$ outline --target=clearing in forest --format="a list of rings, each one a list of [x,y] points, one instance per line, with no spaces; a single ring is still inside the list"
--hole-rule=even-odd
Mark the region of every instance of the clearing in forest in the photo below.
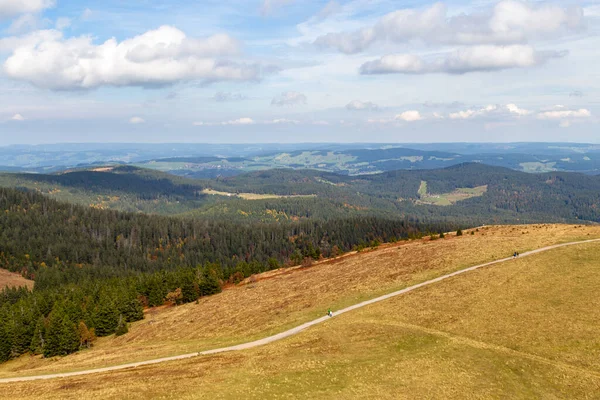
[[[32,290],[34,283],[32,280],[25,279],[19,274],[8,271],[0,268],[0,290],[6,287],[26,287]]]
[[[233,193],[218,191],[211,189],[204,189],[200,193],[211,195],[215,195],[229,197],[236,197],[241,198],[247,200],[259,200],[270,199],[293,198],[312,198],[317,196],[315,195],[284,195],[268,194],[246,193]]]
[[[448,206],[456,203],[460,201],[475,197],[479,197],[488,191],[488,185],[480,186],[473,188],[456,188],[453,192],[440,194],[431,194],[427,192],[427,181],[422,181],[418,191],[419,200],[417,200],[417,204],[424,204],[442,206]]]

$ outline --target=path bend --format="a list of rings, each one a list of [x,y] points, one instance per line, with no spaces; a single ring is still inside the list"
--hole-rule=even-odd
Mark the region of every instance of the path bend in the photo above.
[[[297,334],[313,326],[327,321],[331,317],[323,316],[323,317],[310,321],[288,330],[265,338],[232,346],[175,356],[113,366],[65,373],[6,378],[0,379],[0,384],[50,379],[63,378],[115,371],[149,365],[192,358],[205,355],[244,350],[268,344]],[[334,317],[363,307],[395,297],[412,291],[474,270],[509,261],[514,259],[514,256],[505,258],[477,265],[446,274],[430,280],[384,295],[349,306],[333,313]],[[533,255],[558,248],[596,242],[600,242],[600,238],[552,245],[529,251],[519,255],[520,258]]]

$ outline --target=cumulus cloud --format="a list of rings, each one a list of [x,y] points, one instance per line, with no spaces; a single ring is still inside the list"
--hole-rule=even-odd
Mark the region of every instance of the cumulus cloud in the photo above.
[[[489,114],[498,110],[500,108],[496,105],[489,105],[479,109],[469,109],[456,112],[448,114],[450,119],[469,119]]]
[[[130,118],[129,122],[132,124],[142,124],[146,122],[143,118],[135,116],[135,117]]]
[[[508,104],[507,103],[506,108],[510,113],[515,114],[521,116],[523,116],[531,114],[531,111],[524,109],[519,108],[517,105],[513,104]]]
[[[217,101],[218,102],[224,102],[239,101],[248,99],[248,97],[240,93],[222,92],[218,92],[213,96],[213,100]]]
[[[30,13],[36,13],[41,11],[45,9],[54,7],[56,3],[55,0],[0,0],[0,19],[12,17],[16,15]]]
[[[20,114],[16,114],[11,117],[12,122],[13,121],[23,121],[26,119]]]
[[[91,89],[103,86],[146,86],[167,85],[182,81],[199,80],[205,81],[234,80],[245,81],[259,79],[260,67],[255,64],[246,64],[229,61],[223,58],[236,55],[239,47],[236,40],[225,34],[220,34],[201,39],[189,38],[181,30],[168,26],[164,26],[118,43],[114,37],[99,45],[94,44],[91,37],[85,36],[65,39],[61,36],[46,35],[40,40],[30,40],[19,44],[4,65],[4,72],[11,78],[26,81],[38,87],[57,90]]]
[[[418,121],[423,119],[419,111],[414,110],[410,110],[408,111],[403,112],[400,114],[396,115],[394,119],[403,121],[410,122]]]
[[[307,103],[307,99],[306,95],[298,92],[292,91],[287,91],[289,92],[284,92],[278,96],[277,96],[272,100],[271,104],[277,106],[290,106],[306,104]]]
[[[556,119],[579,118],[587,118],[591,117],[591,112],[587,109],[582,108],[582,109],[575,110],[557,109],[559,110],[541,112],[537,115],[539,119]]]
[[[412,74],[442,73],[455,74],[483,71],[494,71],[513,68],[524,68],[537,66],[545,63],[552,58],[559,58],[565,56],[566,52],[538,51],[527,45],[513,45],[505,46],[481,45],[458,49],[432,60],[426,60],[416,55],[406,54],[386,55],[377,60],[371,61],[362,65],[360,69],[361,74],[389,74],[393,73]]]
[[[261,15],[266,16],[270,15],[278,9],[287,5],[291,4],[296,0],[263,0],[262,4],[260,9]]]
[[[579,7],[561,7],[557,5],[544,4],[539,6],[515,0],[503,0],[496,4],[491,11],[485,13],[461,14],[449,17],[447,8],[442,2],[423,9],[403,9],[387,14],[372,26],[351,32],[328,33],[317,38],[315,44],[322,47],[332,48],[344,53],[350,54],[363,51],[377,42],[403,43],[414,40],[419,40],[427,43],[468,45],[487,44],[512,44],[521,43],[536,37],[546,37],[580,29],[584,26],[583,9]]]
[[[11,52],[18,48],[25,47],[34,47],[44,42],[49,42],[61,40],[63,35],[59,30],[48,29],[50,30],[41,30],[29,33],[29,34],[18,36],[11,36],[0,38],[0,52]]]
[[[348,110],[355,111],[374,110],[378,110],[378,105],[370,101],[364,102],[358,100],[354,100],[352,101],[346,105],[346,109]]]

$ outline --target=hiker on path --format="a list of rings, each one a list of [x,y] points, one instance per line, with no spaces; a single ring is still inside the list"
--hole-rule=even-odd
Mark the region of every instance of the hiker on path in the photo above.
[[[330,317],[334,316],[333,315],[332,311],[330,310],[332,309],[328,309],[327,315]]]

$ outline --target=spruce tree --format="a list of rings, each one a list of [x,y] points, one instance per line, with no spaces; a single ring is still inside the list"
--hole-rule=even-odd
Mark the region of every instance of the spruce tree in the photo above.
[[[10,332],[8,324],[8,317],[3,309],[0,313],[0,362],[3,362],[9,360],[11,356],[12,340],[12,332]]]
[[[119,318],[119,320],[118,325],[115,332],[115,336],[121,336],[127,333],[128,333],[128,324],[122,314]]]
[[[119,313],[117,308],[111,300],[106,298],[100,300],[96,308],[93,318],[97,336],[101,337],[103,336],[107,336],[115,332],[115,330],[118,324]]]
[[[45,344],[46,328],[46,322],[43,316],[40,316],[36,324],[30,346],[30,352],[34,354],[42,354],[44,349]]]

